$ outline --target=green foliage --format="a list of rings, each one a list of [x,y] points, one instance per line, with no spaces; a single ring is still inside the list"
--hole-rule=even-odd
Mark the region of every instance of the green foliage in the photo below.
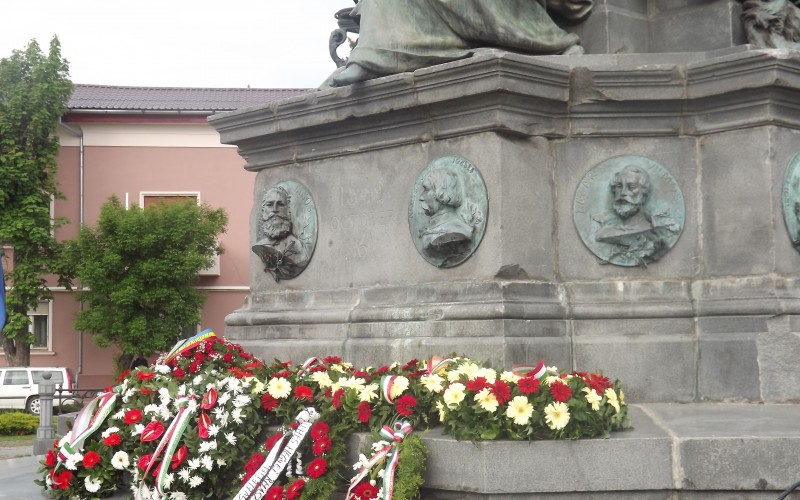
[[[7,436],[20,436],[29,435],[35,433],[38,427],[39,421],[39,416],[18,412],[13,413],[6,413],[0,414],[0,435]]]
[[[82,227],[77,241],[68,242],[65,257],[75,265],[75,274],[85,288],[79,294],[86,307],[78,314],[75,324],[76,329],[92,333],[96,343],[102,347],[115,343],[125,354],[146,356],[154,352],[167,349],[177,340],[183,326],[199,323],[204,295],[194,287],[199,271],[210,266],[214,255],[222,252],[216,239],[224,230],[228,220],[224,210],[188,202],[169,204],[156,204],[143,209],[135,206],[127,210],[114,196],[103,205],[96,227]]]
[[[24,51],[16,50],[7,58],[0,59],[0,242],[11,245],[14,250],[14,269],[6,275],[7,283],[13,285],[6,295],[8,322],[3,331],[3,346],[10,365],[25,365],[29,363],[29,345],[32,339],[28,332],[29,318],[26,313],[37,306],[39,300],[50,298],[50,292],[46,285],[45,275],[54,272],[60,274],[55,265],[60,247],[53,235],[53,229],[59,222],[52,219],[50,211],[51,199],[60,197],[56,183],[56,157],[59,151],[59,141],[57,131],[59,119],[64,113],[72,90],[72,84],[68,78],[68,63],[61,57],[58,39],[54,37],[50,44],[49,55],[45,56],[36,41],[31,41]]]
[[[406,437],[400,445],[400,457],[396,474],[393,500],[411,500],[415,498],[419,498],[419,489],[424,482],[423,476],[425,472],[427,460],[428,450],[419,435],[415,433]]]

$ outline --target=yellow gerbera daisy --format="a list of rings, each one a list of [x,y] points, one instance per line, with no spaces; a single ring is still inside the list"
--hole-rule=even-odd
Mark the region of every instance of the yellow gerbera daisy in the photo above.
[[[562,402],[555,402],[548,405],[544,410],[545,416],[545,420],[550,428],[553,430],[559,430],[564,428],[570,421],[570,414],[567,405]]]

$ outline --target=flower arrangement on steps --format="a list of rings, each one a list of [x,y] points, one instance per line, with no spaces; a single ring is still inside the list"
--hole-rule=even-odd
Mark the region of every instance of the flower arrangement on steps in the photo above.
[[[349,500],[385,499],[406,500],[416,497],[423,480],[427,451],[420,437],[421,431],[442,424],[445,433],[464,440],[514,439],[521,440],[608,437],[610,433],[630,426],[621,384],[598,373],[566,372],[540,364],[500,371],[464,357],[437,358],[379,367],[356,367],[336,357],[313,358],[299,365],[279,360],[264,362],[208,330],[177,344],[170,352],[160,355],[153,367],[140,367],[119,377],[119,384],[98,397],[78,414],[71,432],[54,443],[41,465],[42,479],[36,481],[52,498],[102,498],[128,484],[135,499],[216,499],[323,500],[337,496]],[[348,434],[372,431],[375,443],[361,454],[356,464],[346,464],[345,443]]]

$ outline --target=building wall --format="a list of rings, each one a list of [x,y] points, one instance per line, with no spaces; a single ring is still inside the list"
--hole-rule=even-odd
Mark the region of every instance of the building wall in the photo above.
[[[254,175],[243,169],[244,162],[233,147],[221,145],[216,131],[205,123],[205,117],[189,116],[131,118],[99,115],[72,115],[64,121],[74,129],[82,129],[84,136],[84,220],[86,224],[95,224],[102,204],[113,194],[125,203],[141,205],[142,193],[199,193],[200,201],[227,210],[229,221],[227,231],[220,237],[225,253],[220,258],[220,276],[200,276],[197,286],[208,294],[202,313],[202,328],[211,328],[219,334],[224,334],[224,316],[242,306],[249,291],[249,216],[252,204]],[[82,334],[83,354],[79,354],[80,335],[72,326],[79,306],[74,293],[56,288],[50,316],[51,344],[49,349],[33,349],[30,363],[35,366],[67,366],[76,374],[82,360],[79,383],[82,387],[101,387],[113,381],[115,350],[96,347],[89,334]],[[66,199],[55,202],[55,216],[68,218],[70,222],[56,231],[59,240],[77,237],[80,218],[80,138],[62,128],[58,176],[59,186]],[[0,367],[6,363],[2,357]]]

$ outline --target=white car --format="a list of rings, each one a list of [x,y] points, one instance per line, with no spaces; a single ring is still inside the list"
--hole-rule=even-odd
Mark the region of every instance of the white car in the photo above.
[[[32,414],[39,414],[41,410],[38,385],[43,379],[45,373],[51,373],[51,380],[56,386],[56,394],[54,398],[54,405],[58,405],[60,400],[72,397],[72,380],[68,369],[61,367],[0,367],[0,408],[23,409]]]

